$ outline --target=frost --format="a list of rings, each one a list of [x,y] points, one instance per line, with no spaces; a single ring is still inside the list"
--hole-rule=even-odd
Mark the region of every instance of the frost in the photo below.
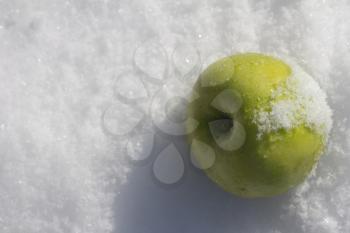
[[[327,139],[332,126],[332,112],[327,102],[325,93],[321,89],[317,83],[297,65],[295,63],[291,63],[292,72],[291,76],[286,79],[286,82],[280,84],[272,93],[272,99],[269,106],[270,110],[265,108],[256,110],[254,120],[258,127],[258,138],[267,133],[282,129],[289,130],[300,125],[306,125],[322,135]]]

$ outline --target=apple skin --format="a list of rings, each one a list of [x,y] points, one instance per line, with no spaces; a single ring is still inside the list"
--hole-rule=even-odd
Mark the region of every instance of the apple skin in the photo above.
[[[188,105],[188,116],[197,120],[199,124],[196,130],[188,135],[189,144],[195,139],[209,145],[215,151],[215,163],[209,168],[204,170],[208,177],[226,191],[239,196],[249,198],[274,196],[285,192],[303,181],[311,171],[325,147],[324,135],[321,135],[305,125],[301,125],[288,130],[281,130],[263,135],[261,139],[257,139],[258,129],[253,119],[253,111],[267,105],[271,99],[271,93],[291,75],[291,68],[280,60],[270,56],[254,53],[246,53],[224,58],[211,65],[202,73],[194,86],[193,91],[197,97]],[[238,150],[230,151],[222,149],[215,141],[209,127],[209,123],[221,119],[232,119],[239,122],[244,126],[246,137],[244,144]],[[211,103],[218,94],[227,89],[238,91],[242,99],[242,106],[234,115],[222,112],[213,107]],[[200,163],[202,157],[194,152],[195,159]]]

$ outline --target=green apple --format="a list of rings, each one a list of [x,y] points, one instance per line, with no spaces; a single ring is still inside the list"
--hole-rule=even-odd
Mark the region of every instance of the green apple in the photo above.
[[[197,163],[202,165],[208,177],[228,192],[244,197],[265,197],[280,194],[300,183],[305,179],[316,163],[326,146],[327,136],[331,126],[331,112],[327,104],[325,95],[314,80],[296,65],[286,63],[279,59],[266,55],[254,53],[245,53],[223,58],[208,67],[199,77],[193,89],[193,98],[188,108],[188,117],[196,119],[199,124],[195,131],[188,135],[192,153]],[[215,160],[208,166],[208,153],[215,156]]]

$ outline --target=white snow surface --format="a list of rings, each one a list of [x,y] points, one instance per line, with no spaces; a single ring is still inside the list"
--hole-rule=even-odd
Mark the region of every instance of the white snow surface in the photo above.
[[[350,89],[350,2],[343,0],[264,0],[260,1],[246,0],[235,1],[229,0],[66,0],[0,0],[0,233],[158,233],[162,232],[205,233],[213,232],[286,233],[339,233],[350,232],[350,187],[349,174],[350,128],[348,104]],[[162,100],[186,94],[203,67],[217,58],[238,52],[261,52],[291,57],[317,81],[328,97],[328,102],[334,113],[334,122],[328,149],[307,181],[284,195],[272,198],[249,200],[237,198],[224,192],[206,178],[203,173],[189,162],[188,144],[180,134],[181,124],[168,125],[166,133],[162,132],[164,115],[178,119],[183,117],[182,110],[172,108],[165,114]],[[175,169],[171,181],[178,181],[170,186],[160,182],[168,177],[151,171],[155,160],[167,147],[177,151],[184,159],[175,159],[183,170],[181,174]],[[153,135],[151,141],[138,135]],[[166,155],[160,164],[167,164]],[[177,129],[176,134],[170,135],[173,129]]]

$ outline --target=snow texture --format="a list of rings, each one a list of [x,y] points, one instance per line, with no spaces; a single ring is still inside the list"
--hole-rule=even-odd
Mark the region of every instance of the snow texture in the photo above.
[[[257,109],[255,112],[253,121],[258,125],[258,133],[257,137],[260,138],[266,133],[275,132],[282,129],[288,131],[298,126],[305,125],[313,130],[323,136],[326,143],[332,126],[332,112],[327,102],[327,96],[315,81],[297,65],[293,62],[288,63],[292,70],[292,74],[272,92],[272,97],[268,105],[261,109]]]
[[[350,87],[350,3],[345,0],[264,0],[260,1],[246,0],[191,0],[185,1],[163,0],[0,0],[0,233],[131,233],[186,232],[313,233],[337,233],[350,232],[350,189],[349,174],[350,128],[348,102]],[[162,131],[164,111],[163,100],[186,95],[188,88],[193,84],[202,68],[217,58],[238,52],[260,52],[290,57],[315,79],[327,95],[329,104],[334,113],[334,124],[329,139],[329,146],[310,178],[297,188],[282,196],[265,199],[247,200],[234,197],[218,188],[197,168],[191,165],[188,146],[181,135],[183,125],[179,123],[164,128],[171,131],[176,128],[176,135]],[[171,148],[173,154],[183,156],[176,160],[184,174],[162,175],[168,170],[159,165],[169,163],[163,159],[156,165],[158,173],[151,172],[154,162],[166,148]],[[162,180],[178,183],[167,186]]]

